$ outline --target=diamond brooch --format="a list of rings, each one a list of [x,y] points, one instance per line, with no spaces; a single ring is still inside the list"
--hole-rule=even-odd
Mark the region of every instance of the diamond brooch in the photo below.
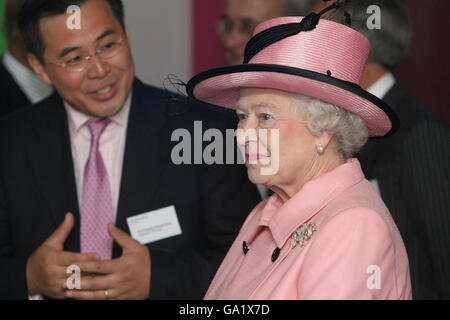
[[[305,242],[309,240],[312,236],[316,230],[316,226],[314,222],[309,224],[304,224],[293,233],[292,238],[292,246],[295,247],[298,245],[301,247],[305,246]]]

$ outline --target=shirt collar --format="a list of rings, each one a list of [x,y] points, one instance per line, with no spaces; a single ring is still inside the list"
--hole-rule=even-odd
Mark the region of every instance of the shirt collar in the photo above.
[[[64,100],[64,106],[68,115],[69,129],[71,136],[79,132],[79,130],[90,120],[96,119],[72,107],[69,103]],[[113,116],[109,118],[111,122],[116,124],[126,129],[128,125],[129,112],[130,112],[132,97],[132,91],[129,95],[125,102],[123,107],[120,112]]]
[[[31,70],[18,61],[9,51],[6,51],[3,56],[3,64],[13,78],[17,84],[22,90],[32,104],[36,103],[42,100],[48,96],[53,92],[53,87],[44,82]]]
[[[367,89],[368,92],[374,95],[380,99],[383,99],[389,90],[395,85],[396,81],[394,76],[391,72],[387,72],[387,73],[376,81],[372,86]]]
[[[344,164],[312,181],[305,184],[302,189],[284,204],[279,196],[275,194],[270,198],[262,209],[260,225],[269,227],[278,248],[282,248],[284,244],[297,228],[309,220],[332,200],[337,197],[340,193],[363,180],[364,178],[359,161],[356,159],[350,159]]]

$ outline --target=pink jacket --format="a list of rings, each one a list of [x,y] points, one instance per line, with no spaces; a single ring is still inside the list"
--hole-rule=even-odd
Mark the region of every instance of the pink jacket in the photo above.
[[[308,183],[293,197],[285,203],[276,195],[260,203],[250,214],[220,267],[204,299],[259,299],[411,299],[411,289],[408,259],[402,239],[388,210],[377,193],[363,175],[358,160],[352,159],[345,164]],[[294,241],[293,234],[299,229],[297,236]]]

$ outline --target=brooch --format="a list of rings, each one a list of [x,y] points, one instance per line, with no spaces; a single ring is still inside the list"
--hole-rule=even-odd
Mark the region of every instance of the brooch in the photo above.
[[[305,246],[305,242],[309,240],[312,236],[316,230],[316,226],[314,222],[309,224],[304,224],[293,233],[292,238],[292,246],[295,247],[298,245],[301,247]]]

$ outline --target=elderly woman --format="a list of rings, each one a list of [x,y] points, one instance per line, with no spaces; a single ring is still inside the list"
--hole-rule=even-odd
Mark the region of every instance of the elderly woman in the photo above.
[[[370,48],[368,40],[357,32],[345,26],[326,20],[319,20],[317,15],[311,14],[303,20],[299,17],[285,17],[266,21],[257,28],[246,49],[245,64],[214,69],[197,75],[188,84],[188,94],[199,100],[236,110],[239,120],[238,142],[245,150],[249,177],[255,183],[264,185],[274,191],[274,195],[260,203],[250,214],[220,267],[204,299],[411,299],[411,292],[408,259],[401,237],[385,205],[373,187],[365,178],[358,160],[351,157],[366,143],[368,137],[391,135],[398,124],[395,116],[383,102],[360,88],[362,74]],[[271,174],[263,173],[270,166],[276,169]],[[256,134],[243,134],[253,130]]]

